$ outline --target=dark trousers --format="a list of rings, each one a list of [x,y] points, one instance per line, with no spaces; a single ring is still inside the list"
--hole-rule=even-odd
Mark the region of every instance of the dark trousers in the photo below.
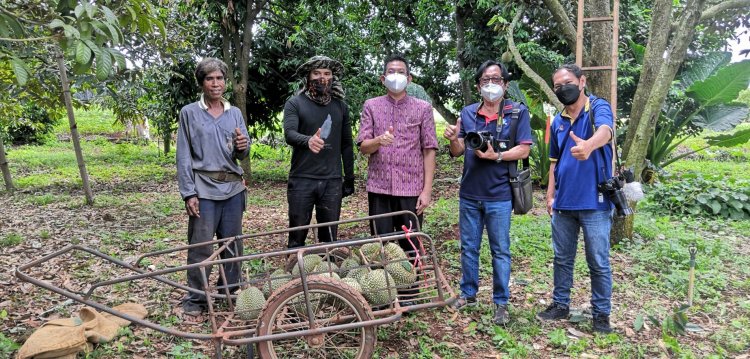
[[[382,214],[405,210],[411,211],[416,214],[416,206],[418,197],[409,197],[393,196],[382,194],[368,192],[369,215],[375,215]],[[402,225],[415,231],[422,226],[423,215],[417,215],[418,223],[412,223],[413,217],[406,215],[400,215],[398,216],[390,216],[370,221],[370,226],[371,234],[376,235],[382,235],[397,232],[403,232]],[[405,252],[410,254],[412,264],[415,265],[415,245],[418,249],[418,245],[415,240],[413,245],[405,238],[399,240],[399,245]],[[400,295],[404,296],[404,300],[408,301],[419,292],[414,285],[412,288],[404,288],[397,291]]]
[[[369,215],[373,215],[384,214],[398,211],[407,210],[416,214],[416,206],[418,197],[405,197],[388,195],[368,192]],[[370,221],[370,226],[371,234],[376,235],[381,235],[390,233],[403,231],[402,225],[417,231],[417,223],[410,223],[412,216],[403,215],[386,217]],[[417,216],[419,228],[422,226],[423,215]]]
[[[342,179],[334,179],[322,180],[303,178],[289,178],[287,189],[289,228],[307,225],[311,222],[313,207],[315,210],[317,223],[338,221],[340,217],[342,194]],[[308,230],[298,230],[289,232],[288,248],[304,246]],[[337,239],[337,226],[318,227],[318,237],[320,242],[329,242]]]
[[[188,225],[188,240],[190,244],[204,243],[213,240],[214,236],[219,239],[242,234],[242,218],[246,203],[246,190],[228,199],[219,201],[206,199],[199,199],[199,209],[200,217],[190,217]],[[231,291],[235,291],[239,288],[237,283],[241,282],[241,262],[222,265]],[[188,250],[187,263],[192,264],[204,261],[216,250],[214,245],[205,245]],[[191,311],[205,308],[207,297],[202,293],[189,292],[183,299],[183,307]],[[204,290],[204,283],[200,268],[187,270],[188,287]],[[243,254],[242,241],[236,241],[219,254],[221,258],[232,258]],[[210,275],[212,267],[206,267],[206,280]],[[220,276],[218,285],[223,286]]]

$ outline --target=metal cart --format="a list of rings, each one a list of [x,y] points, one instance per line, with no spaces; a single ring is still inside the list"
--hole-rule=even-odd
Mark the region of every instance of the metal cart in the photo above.
[[[318,243],[316,230],[329,230],[335,226],[346,229],[369,228],[376,220],[388,217],[405,216],[415,225],[419,222],[412,212],[403,211],[386,214],[244,235],[147,253],[139,256],[130,263],[88,247],[71,245],[17,268],[16,275],[23,280],[99,310],[158,331],[183,338],[212,341],[215,346],[215,358],[221,358],[223,345],[247,345],[250,353],[256,344],[261,358],[299,357],[314,358],[370,358],[375,350],[377,326],[397,321],[406,312],[445,306],[455,300],[456,295],[441,271],[432,238],[417,228],[379,236],[362,234],[346,240]],[[187,291],[202,294],[209,298],[207,314],[209,325],[198,325],[186,330],[177,323],[157,322],[132,317],[112,308],[117,302],[127,300],[107,293],[123,286],[138,286],[153,297],[142,299],[148,305],[156,306],[170,295],[183,294]],[[407,260],[416,280],[411,284],[397,285],[390,276],[385,276],[387,282],[376,291],[358,290],[338,279],[353,270],[368,272],[405,260],[389,258],[383,247],[398,242],[408,243]],[[113,269],[97,278],[93,276],[73,285],[71,276],[56,272],[54,261],[72,261],[83,263],[102,261]],[[238,313],[235,307],[236,291],[250,286],[264,289],[268,295],[264,305],[253,313]],[[228,258],[221,258],[222,251],[235,251],[237,241],[278,241],[283,249]],[[160,259],[180,259],[179,253],[203,245],[219,246],[204,262],[188,265],[165,265]],[[285,245],[289,231],[313,231],[313,245],[288,249]],[[212,284],[226,283],[224,265],[237,262],[245,268],[242,283],[229,285]],[[185,286],[183,276],[187,270],[196,268],[202,273],[203,291]],[[315,254],[326,264],[313,270],[305,267],[305,256]],[[378,254],[368,260],[360,249],[371,243],[380,243]],[[345,258],[357,257],[359,264],[345,268],[339,266]],[[374,295],[386,296],[387,303],[373,304],[365,299]],[[273,275],[273,269],[284,268],[284,274]],[[211,267],[219,268],[211,275]],[[161,269],[152,264],[159,262]]]

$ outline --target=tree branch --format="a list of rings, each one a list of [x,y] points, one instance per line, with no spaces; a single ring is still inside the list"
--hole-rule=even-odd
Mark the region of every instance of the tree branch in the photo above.
[[[567,12],[558,0],[543,0],[545,5],[552,15],[553,19],[558,23],[562,37],[568,44],[572,53],[575,53],[575,49],[577,40],[577,35],[575,26],[568,16]]]
[[[750,0],[726,0],[708,8],[700,14],[700,22],[709,20],[715,17],[725,10],[734,9],[745,8],[750,7]]]
[[[50,36],[46,36],[30,38],[19,39],[13,38],[0,38],[0,41],[19,42],[26,42],[41,41],[54,39],[56,38],[55,34]]]
[[[506,37],[510,51],[513,54],[514,60],[521,70],[534,82],[538,85],[548,98],[548,99],[558,110],[562,110],[563,106],[561,102],[557,98],[552,89],[548,85],[545,80],[540,77],[522,58],[515,44],[513,37],[513,33],[514,29],[525,9],[525,5],[520,5],[510,25],[507,30]]]

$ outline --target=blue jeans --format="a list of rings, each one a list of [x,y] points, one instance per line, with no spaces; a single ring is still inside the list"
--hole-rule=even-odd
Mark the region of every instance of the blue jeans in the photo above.
[[[507,304],[509,297],[509,283],[511,267],[511,260],[509,234],[512,205],[511,201],[479,201],[460,198],[459,202],[460,208],[459,223],[461,247],[461,255],[462,277],[460,284],[461,293],[462,297],[475,297],[478,291],[479,273],[479,255],[482,238],[483,228],[486,227],[492,256],[493,278],[493,302],[497,304]]]
[[[573,282],[574,263],[577,249],[579,230],[583,229],[585,253],[590,275],[592,296],[591,295],[592,315],[609,315],[611,308],[612,276],[609,260],[610,238],[610,232],[612,221],[612,211],[589,210],[567,211],[559,211],[555,210],[552,217],[552,242],[554,253],[554,261],[553,276],[554,280],[553,301],[568,306],[570,302],[570,292]]]

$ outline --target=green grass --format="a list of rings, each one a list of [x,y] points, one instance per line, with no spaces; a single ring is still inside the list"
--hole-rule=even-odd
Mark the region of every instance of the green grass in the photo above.
[[[513,216],[510,234],[514,284],[510,308],[513,320],[506,328],[491,323],[493,308],[487,301],[456,316],[448,310],[425,311],[377,329],[379,345],[375,357],[442,358],[474,358],[477,352],[501,353],[502,357],[520,358],[539,357],[538,345],[543,345],[545,356],[574,357],[595,353],[601,358],[704,357],[731,357],[744,353],[750,345],[750,257],[737,251],[748,239],[750,221],[734,221],[711,218],[685,218],[670,216],[651,206],[639,206],[640,213],[635,217],[635,237],[612,249],[615,278],[614,290],[617,300],[613,308],[620,330],[632,326],[636,315],[664,319],[685,299],[689,265],[688,247],[697,247],[695,307],[687,312],[688,318],[695,321],[710,317],[713,324],[710,332],[702,336],[662,337],[658,327],[649,334],[641,331],[633,338],[621,333],[574,339],[567,334],[567,327],[590,332],[590,322],[541,324],[533,317],[541,309],[540,298],[548,299],[552,286],[552,257],[550,218],[546,214]],[[81,218],[62,225],[66,231],[75,226],[83,227],[105,215],[114,223],[131,221],[140,225],[115,227],[110,231],[93,235],[104,252],[122,258],[130,253],[166,249],[185,242],[182,234],[186,223],[172,220],[184,212],[184,204],[177,193],[148,192],[143,185],[174,184],[174,154],[160,155],[156,145],[113,144],[104,137],[123,129],[112,125],[111,113],[95,109],[77,113],[80,131],[87,137],[83,142],[84,156],[95,190],[95,219]],[[12,199],[31,206],[61,206],[74,212],[82,208],[80,194],[70,194],[81,187],[71,142],[54,140],[43,146],[12,147],[8,152],[16,186],[24,190]],[[458,197],[434,191],[433,204],[426,213],[424,231],[433,238],[444,272],[456,286],[460,273],[458,227]],[[253,147],[253,178],[259,187],[272,180],[279,189],[255,191],[247,203],[254,208],[278,208],[284,205],[284,189],[277,184],[286,180],[291,155],[288,145],[274,147],[257,143]],[[133,346],[146,347],[151,354],[159,353],[176,358],[203,358],[204,345],[197,349],[195,342],[179,340],[149,330],[141,341],[127,329],[118,341],[98,346],[89,358],[112,358],[129,356]],[[725,153],[705,152],[696,159],[678,161],[666,169],[673,172],[694,171],[750,180],[750,146],[744,145]],[[440,188],[455,187],[454,179],[460,175],[461,161],[440,154],[436,178],[445,179]],[[170,313],[169,296],[153,292],[152,302],[159,303],[152,320],[169,327],[177,327],[181,320]],[[588,272],[581,243],[576,263],[574,296],[588,297]],[[488,285],[491,272],[489,247],[485,241],[480,252],[482,285]],[[23,245],[27,238],[11,231],[0,236],[0,249]],[[17,344],[0,334],[0,357],[16,350]],[[366,177],[366,157],[358,155],[356,160],[358,182]],[[175,258],[164,261],[155,258],[147,263],[162,268],[180,264]],[[39,228],[30,237],[51,238],[56,231]],[[447,142],[442,137],[445,122],[437,121],[437,132],[442,149]],[[452,326],[452,333],[434,329],[435,324]],[[70,237],[71,243],[84,243],[91,238]],[[700,146],[701,138],[686,141],[686,146]],[[57,128],[58,135],[66,133],[67,124],[63,122]],[[77,271],[74,276],[88,277],[87,271]],[[170,278],[181,282],[185,279],[174,273]],[[127,292],[127,288],[119,286],[113,290]],[[364,215],[366,208],[353,210]],[[272,228],[250,228],[254,231]],[[88,268],[88,262],[78,260]]]
[[[78,109],[74,109],[74,114],[79,134],[83,136],[108,134],[125,130],[124,126],[114,120],[114,116],[110,110],[105,110],[98,106],[91,106],[88,110]],[[54,128],[54,133],[65,135],[70,135],[70,128],[67,116],[58,121]]]
[[[12,232],[0,237],[0,248],[4,247],[8,247],[15,246],[21,244],[24,240],[24,239],[21,235]]]

